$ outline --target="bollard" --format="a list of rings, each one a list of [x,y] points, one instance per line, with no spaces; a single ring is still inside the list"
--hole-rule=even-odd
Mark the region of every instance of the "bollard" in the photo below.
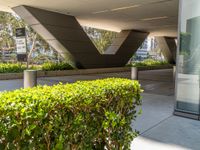
[[[175,82],[176,78],[176,66],[173,66],[173,82]]]
[[[134,80],[138,80],[138,68],[136,67],[132,67],[131,70],[131,79]]]
[[[24,88],[28,88],[31,87],[29,88],[36,86],[37,86],[37,71],[35,70],[25,70],[24,73]]]

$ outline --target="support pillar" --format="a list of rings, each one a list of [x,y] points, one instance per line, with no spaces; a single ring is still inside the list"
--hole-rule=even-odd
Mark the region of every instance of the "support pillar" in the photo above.
[[[20,17],[24,19],[27,24],[28,24],[56,50],[63,56],[72,61],[73,61],[77,68],[102,68],[117,67],[121,67],[125,66],[128,61],[142,44],[144,40],[145,40],[149,33],[140,31],[133,30],[129,30],[121,31],[117,37],[113,42],[113,43],[103,55],[99,53],[95,46],[87,35],[84,31],[79,23],[74,16],[71,16],[59,13],[31,7],[25,6],[19,6],[12,8]],[[67,58],[66,56],[71,56]]]
[[[176,38],[170,37],[155,37],[158,44],[158,46],[160,49],[163,55],[166,60],[167,61],[171,64],[175,64],[176,62],[176,57],[177,45],[175,39]]]

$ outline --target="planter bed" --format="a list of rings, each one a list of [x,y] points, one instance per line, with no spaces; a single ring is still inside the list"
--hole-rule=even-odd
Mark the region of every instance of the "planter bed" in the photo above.
[[[87,69],[71,70],[53,71],[38,71],[37,76],[40,77],[49,77],[62,76],[79,75],[95,74],[108,73],[125,72],[131,72],[131,67],[120,67],[118,68],[105,68],[91,69]],[[3,73],[1,74],[0,75],[0,80],[4,80],[19,79],[23,79],[23,73]],[[138,67],[138,70],[141,71],[150,70],[167,69],[171,69],[174,67],[171,65],[165,65],[161,66],[150,66]]]

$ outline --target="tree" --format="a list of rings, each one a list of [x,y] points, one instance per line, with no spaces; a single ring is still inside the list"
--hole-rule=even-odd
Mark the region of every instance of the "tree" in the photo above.
[[[0,12],[0,51],[4,57],[4,51],[12,51],[16,56],[15,32],[16,28],[18,28],[25,27],[26,29],[27,44],[28,58],[28,64],[32,62],[32,63],[41,58],[42,61],[51,60],[59,61],[61,60],[59,54],[41,37],[19,17],[16,14],[4,12]],[[117,37],[115,32],[114,32],[103,30],[87,27],[83,27],[83,28],[88,35],[90,37],[94,44],[96,46],[100,53],[104,53],[105,50],[111,45],[113,38]],[[53,49],[53,55],[51,59],[48,58],[51,56],[46,55],[45,52],[52,51]],[[33,54],[43,55],[41,56],[43,57],[38,57],[38,55],[36,59]],[[48,57],[45,60],[44,57]],[[64,60],[66,61],[70,63],[68,60]]]
[[[89,27],[83,27],[84,30],[90,38],[96,47],[99,51],[100,53],[104,53],[107,48],[111,45],[113,40],[116,36],[116,32],[109,31],[98,29],[93,28]]]
[[[2,55],[2,59],[4,62],[4,55],[5,51],[10,51],[15,49],[15,42],[13,36],[14,33],[13,32],[15,29],[16,28],[21,26],[22,22],[18,21],[17,23],[17,17],[15,20],[15,18],[11,13],[1,12],[0,13],[0,48]]]
[[[41,38],[37,33],[33,31],[33,29],[28,26],[22,19],[15,14],[11,13],[4,12],[0,12],[0,51],[2,54],[2,60],[4,57],[4,52],[7,51],[11,51],[16,53],[15,34],[16,29],[19,28],[25,27],[26,29],[27,46],[28,56],[28,62],[31,62],[31,59],[33,59],[32,54],[35,52],[52,50],[52,49],[46,41]]]

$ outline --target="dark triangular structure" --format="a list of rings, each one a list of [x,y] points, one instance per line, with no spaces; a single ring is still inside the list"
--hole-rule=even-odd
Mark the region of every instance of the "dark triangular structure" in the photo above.
[[[105,54],[100,54],[90,39],[84,31],[81,26],[78,22],[75,17],[67,15],[40,9],[26,6],[19,6],[12,9],[22,18],[40,35],[56,50],[60,53],[63,57],[68,56],[73,60],[78,68],[96,68],[119,67],[125,66],[125,65],[141,45],[149,33],[138,31],[133,30],[129,30],[121,31],[117,36],[112,45],[106,50]]]

